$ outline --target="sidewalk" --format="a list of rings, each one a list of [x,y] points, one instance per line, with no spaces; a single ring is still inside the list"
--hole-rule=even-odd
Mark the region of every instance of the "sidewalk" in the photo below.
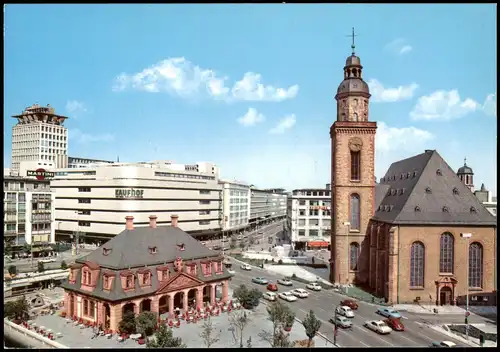
[[[466,311],[465,306],[439,306],[428,304],[396,304],[392,307],[400,311],[404,311],[417,314],[435,314],[434,309],[438,309],[438,314],[447,315],[465,315]],[[496,314],[497,310],[496,307],[486,307],[470,306],[469,309],[470,313],[475,315],[487,312],[491,314]]]

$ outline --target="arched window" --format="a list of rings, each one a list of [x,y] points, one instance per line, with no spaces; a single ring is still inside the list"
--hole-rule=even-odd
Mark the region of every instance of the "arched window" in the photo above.
[[[454,267],[454,236],[450,233],[443,233],[440,238],[440,274],[452,274]]]
[[[358,266],[358,262],[360,251],[360,247],[358,243],[354,242],[350,244],[350,258],[349,269],[352,271],[357,271],[358,269],[357,264]]]
[[[352,151],[350,152],[351,162],[351,180],[358,181],[360,180],[360,152],[358,151]]]
[[[350,228],[354,230],[359,230],[360,228],[360,196],[357,194],[352,194],[350,198]]]
[[[469,288],[482,288],[483,270],[483,246],[479,243],[475,242],[469,245],[469,251]]]
[[[410,287],[424,287],[424,277],[425,255],[425,248],[423,242],[415,242],[411,245],[410,258]]]

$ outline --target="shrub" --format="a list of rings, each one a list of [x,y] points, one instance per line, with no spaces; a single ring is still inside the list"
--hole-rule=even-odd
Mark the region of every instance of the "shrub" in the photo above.
[[[44,263],[40,261],[39,261],[37,266],[38,268],[38,272],[42,273],[43,272],[45,271]]]
[[[14,277],[17,273],[17,267],[14,265],[12,265],[8,267],[8,271],[11,276]]]
[[[132,311],[128,311],[123,315],[122,319],[119,324],[119,331],[123,333],[131,334],[135,333],[137,328],[136,324],[135,313]]]
[[[61,263],[61,268],[62,270],[66,270],[68,267],[67,263],[63,260]]]
[[[158,319],[156,313],[148,311],[143,311],[136,319],[136,326],[137,330],[145,336],[149,336],[153,334]]]
[[[237,299],[238,299],[242,306],[247,309],[252,309],[258,306],[260,302],[260,298],[262,297],[262,293],[258,290],[254,288],[254,289],[249,290],[245,285],[241,285],[241,286],[235,289],[233,295]]]
[[[282,259],[279,259],[278,264],[280,265],[284,264],[283,263]]]

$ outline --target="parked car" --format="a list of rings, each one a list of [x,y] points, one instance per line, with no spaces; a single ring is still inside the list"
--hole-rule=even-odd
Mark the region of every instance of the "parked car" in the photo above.
[[[289,292],[283,292],[278,294],[279,298],[280,298],[289,302],[293,302],[297,300],[297,297],[294,296],[293,293]]]
[[[356,301],[351,299],[346,299],[342,301],[339,303],[343,306],[346,306],[352,309],[352,310],[356,310],[358,309],[358,305]]]
[[[228,273],[232,274],[230,275],[234,275],[237,273],[235,271],[231,269],[227,269]]]
[[[242,270],[251,271],[251,266],[248,264],[242,264],[240,267]]]
[[[389,334],[392,330],[387,324],[380,320],[378,321],[374,320],[370,320],[372,321],[366,321],[363,326],[371,330],[380,334]]]
[[[404,331],[404,326],[400,319],[392,318],[387,318],[389,319],[385,319],[384,321],[392,330],[399,331]]]
[[[263,285],[266,285],[270,282],[266,279],[261,277],[257,277],[252,279],[252,282],[255,283]]]
[[[282,279],[278,279],[277,282],[279,284],[285,286],[293,286],[293,282],[288,278],[286,277]]]
[[[439,342],[435,341],[431,343],[430,347],[435,348],[452,348],[457,346],[454,342],[448,341],[443,341]]]
[[[263,294],[263,298],[269,301],[276,301],[277,297],[277,295],[275,293],[271,292],[266,292]]]
[[[296,297],[303,298],[307,298],[309,295],[308,291],[305,291],[307,290],[300,288],[298,288],[291,291]]]
[[[350,307],[346,306],[340,306],[336,307],[336,313],[339,315],[344,316],[348,318],[352,318],[354,317],[354,313],[352,309]]]
[[[352,327],[353,324],[351,320],[345,317],[337,315],[336,317],[334,316],[329,319],[330,322],[339,326],[343,328],[348,328]]]
[[[401,315],[396,309],[388,307],[381,307],[377,309],[377,314],[381,315],[385,317],[390,317],[398,319],[401,318]]]
[[[314,291],[321,291],[322,287],[319,284],[315,283],[310,283],[306,285],[306,288]]]
[[[273,283],[269,283],[267,286],[267,290],[272,291],[278,291],[278,287],[277,285]]]
[[[215,247],[214,245],[212,249],[215,250],[220,250],[221,248],[221,246],[219,245],[215,245]]]

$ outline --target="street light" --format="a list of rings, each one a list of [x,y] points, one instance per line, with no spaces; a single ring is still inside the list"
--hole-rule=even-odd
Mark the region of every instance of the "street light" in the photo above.
[[[468,318],[470,314],[469,311],[469,258],[469,250],[470,246],[469,245],[470,239],[473,235],[470,233],[461,233],[460,235],[461,237],[466,239],[466,244],[467,246],[466,250],[467,256],[466,264],[467,262],[467,266],[466,273],[467,271],[466,282],[466,311],[465,315],[466,331],[466,338],[468,341],[469,337],[469,329]]]
[[[349,240],[350,222],[344,222],[343,225],[346,226],[346,233],[347,253],[346,279],[346,294],[348,293],[349,275],[349,269],[350,271],[349,264],[350,251]]]
[[[334,345],[337,346],[337,338],[338,332],[337,315],[337,311],[341,304],[340,304],[335,307],[334,320]]]

